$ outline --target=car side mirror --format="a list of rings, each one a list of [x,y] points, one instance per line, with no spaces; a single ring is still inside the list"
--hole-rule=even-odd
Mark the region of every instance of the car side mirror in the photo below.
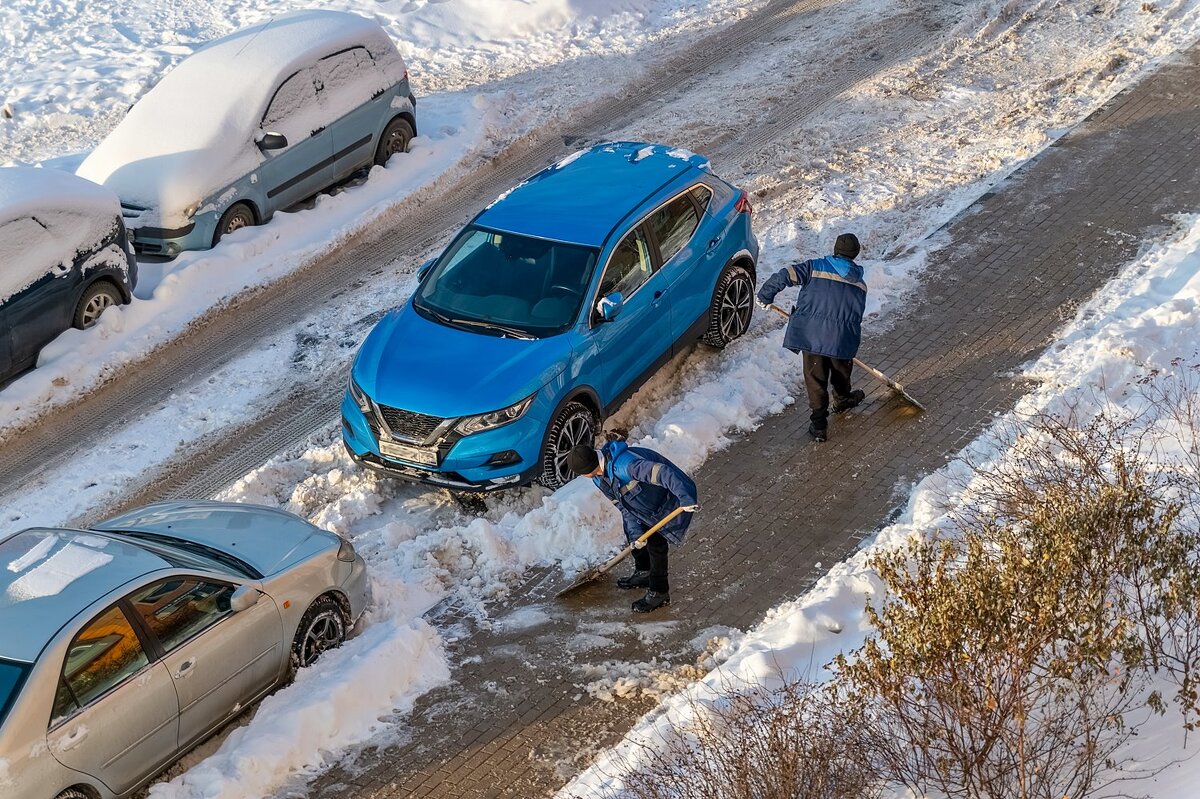
[[[437,258],[433,258],[426,261],[419,266],[416,272],[416,275],[418,282],[422,282],[431,270]]]
[[[596,307],[597,312],[604,322],[611,322],[617,317],[623,307],[624,298],[621,292],[614,292],[599,300]]]
[[[282,134],[275,132],[265,132],[257,142],[257,145],[261,151],[265,151],[282,149],[288,146],[287,138]]]
[[[230,598],[230,610],[234,613],[239,613],[252,607],[258,603],[260,596],[260,592],[252,586],[246,585],[240,585],[233,593]]]

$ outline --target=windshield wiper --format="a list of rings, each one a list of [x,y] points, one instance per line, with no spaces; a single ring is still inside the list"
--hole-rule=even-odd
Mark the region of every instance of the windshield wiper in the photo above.
[[[450,319],[452,323],[487,329],[495,330],[511,337],[526,340],[532,340],[536,338],[525,331],[519,329],[480,320],[456,319]]]

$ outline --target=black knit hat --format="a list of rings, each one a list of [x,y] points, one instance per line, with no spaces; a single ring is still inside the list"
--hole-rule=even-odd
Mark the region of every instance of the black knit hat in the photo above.
[[[596,450],[589,446],[583,445],[577,445],[570,450],[566,459],[567,466],[576,476],[589,474],[596,470],[599,464],[599,460]]]
[[[850,233],[843,233],[838,236],[835,242],[833,253],[836,256],[844,257],[852,260],[857,257],[860,251],[860,244],[856,236]]]

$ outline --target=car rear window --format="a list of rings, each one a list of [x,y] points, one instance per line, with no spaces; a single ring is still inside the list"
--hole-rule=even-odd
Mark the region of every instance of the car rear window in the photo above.
[[[28,665],[0,658],[0,726],[2,726],[6,717],[16,698],[19,693],[29,669]]]

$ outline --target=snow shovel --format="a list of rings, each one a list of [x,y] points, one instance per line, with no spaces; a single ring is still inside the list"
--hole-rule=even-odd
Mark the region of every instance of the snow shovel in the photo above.
[[[885,384],[892,390],[900,395],[909,403],[921,411],[926,411],[925,407],[907,392],[903,386],[880,371],[858,359],[854,358],[853,363]],[[769,308],[785,318],[790,318],[789,314],[782,308],[774,304],[770,304]]]
[[[568,586],[557,593],[555,598],[560,598],[575,591],[602,576],[628,556],[634,548],[643,544],[651,536],[681,513],[684,509],[680,506],[670,513],[644,533],[640,537],[602,565],[593,567],[587,571]]]

